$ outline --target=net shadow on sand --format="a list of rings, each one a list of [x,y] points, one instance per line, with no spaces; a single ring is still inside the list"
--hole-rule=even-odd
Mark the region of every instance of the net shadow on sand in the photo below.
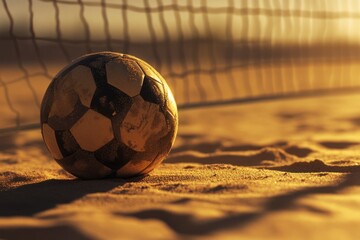
[[[5,191],[0,191],[0,203],[2,207],[0,211],[0,216],[32,216],[40,212],[51,209],[60,204],[65,204],[76,200],[88,194],[95,193],[106,192],[125,183],[125,180],[91,180],[87,181],[79,180],[61,180],[51,179],[53,180],[48,180],[37,183],[28,184]]]
[[[0,191],[0,204],[2,207],[0,211],[0,217],[15,216],[32,216],[36,214],[56,207],[57,205],[70,203],[79,199],[89,194],[107,192],[126,183],[140,181],[144,176],[127,179],[110,179],[94,180],[66,179],[63,180],[59,179],[51,179],[36,183],[28,184],[6,190]]]

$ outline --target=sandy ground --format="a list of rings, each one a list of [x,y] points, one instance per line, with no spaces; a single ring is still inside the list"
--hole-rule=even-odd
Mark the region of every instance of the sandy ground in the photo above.
[[[75,179],[64,171],[52,160],[44,147],[39,130],[0,137],[0,239],[197,239],[348,239],[358,239],[360,235],[360,126],[359,95],[338,96],[279,101],[188,110],[180,112],[180,128],[176,143],[168,159],[157,169],[148,176],[127,180],[115,179],[84,181]]]

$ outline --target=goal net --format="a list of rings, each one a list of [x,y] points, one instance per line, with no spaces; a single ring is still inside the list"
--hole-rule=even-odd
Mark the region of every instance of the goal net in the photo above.
[[[0,19],[0,133],[38,126],[40,102],[49,82],[58,71],[73,59],[85,53],[108,50],[131,54],[143,59],[153,65],[165,78],[173,91],[180,108],[185,108],[223,103],[259,100],[338,91],[355,90],[360,87],[358,76],[360,50],[359,45],[360,33],[357,28],[360,23],[360,1],[356,0],[223,0],[121,0],[31,0],[23,1],[1,0]]]

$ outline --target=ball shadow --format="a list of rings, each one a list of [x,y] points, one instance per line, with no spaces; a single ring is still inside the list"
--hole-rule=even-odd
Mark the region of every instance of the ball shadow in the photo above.
[[[0,238],[11,240],[21,240],[25,239],[29,240],[48,239],[56,240],[57,239],[68,239],[87,240],[94,239],[86,235],[75,228],[75,227],[67,225],[62,225],[60,226],[56,226],[34,227],[21,227],[1,229],[0,234]]]
[[[119,179],[89,180],[86,181],[77,179],[73,180],[57,180],[54,179],[36,183],[25,185],[5,191],[0,191],[0,204],[1,208],[0,212],[0,216],[31,216],[35,214],[55,207],[60,204],[66,204],[78,199],[88,194],[106,192],[127,182],[127,181]]]

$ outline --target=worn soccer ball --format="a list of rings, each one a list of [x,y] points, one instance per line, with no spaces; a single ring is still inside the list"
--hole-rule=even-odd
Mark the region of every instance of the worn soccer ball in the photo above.
[[[70,173],[80,178],[90,179],[114,176],[125,178],[145,174],[151,171],[164,160],[173,145],[177,132],[178,118],[177,107],[173,96],[163,77],[152,67],[147,63],[133,56],[110,52],[101,52],[83,56],[75,60],[59,72],[50,84],[44,96],[41,107],[41,128],[44,141],[48,149],[57,163]]]

